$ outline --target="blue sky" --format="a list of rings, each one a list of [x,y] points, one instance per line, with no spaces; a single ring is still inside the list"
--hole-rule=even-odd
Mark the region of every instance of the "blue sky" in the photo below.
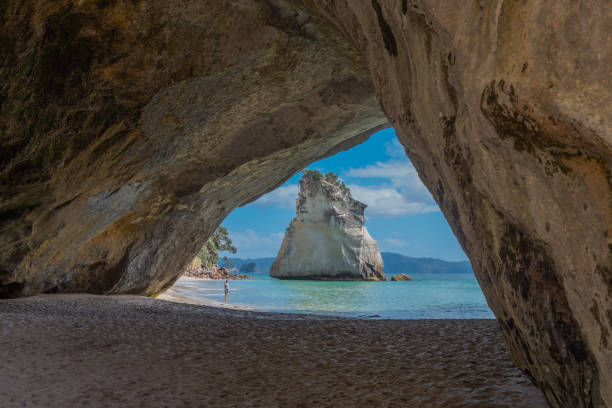
[[[308,168],[325,172],[334,171],[345,181],[354,198],[367,204],[366,214],[366,226],[370,234],[377,242],[381,251],[394,252],[414,257],[433,257],[453,261],[466,260],[467,258],[438,207],[428,191],[422,183],[397,138],[393,129],[386,129],[373,135],[365,142],[349,150],[311,164]],[[230,236],[238,250],[238,254],[220,253],[224,255],[248,258],[275,257],[282,241],[285,230],[295,215],[295,203],[301,171],[276,190],[260,197],[257,201],[234,210],[222,224],[228,228]]]

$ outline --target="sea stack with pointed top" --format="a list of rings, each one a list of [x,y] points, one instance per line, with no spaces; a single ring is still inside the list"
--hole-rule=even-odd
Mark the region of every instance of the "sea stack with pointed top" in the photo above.
[[[300,190],[296,203],[296,216],[287,229],[276,259],[270,269],[270,276],[281,279],[348,280],[387,280],[384,270],[383,261],[376,242],[372,239],[364,225],[365,221],[364,212],[366,205],[352,198],[349,189],[332,172],[324,175],[317,171],[306,170],[300,182]]]

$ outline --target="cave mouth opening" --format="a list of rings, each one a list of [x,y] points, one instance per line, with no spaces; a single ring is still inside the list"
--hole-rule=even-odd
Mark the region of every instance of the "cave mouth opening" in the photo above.
[[[378,318],[493,318],[467,258],[434,199],[422,182],[392,128],[388,128],[375,133],[367,140],[349,149],[313,163],[287,180],[284,184],[254,201],[236,209],[223,221],[222,225],[200,251],[169,293],[198,302],[237,306],[267,311],[309,313]],[[300,180],[308,171],[317,172],[325,179],[332,177],[333,182],[346,188],[352,198],[366,205],[364,226],[377,245],[384,268],[386,282],[349,279],[349,275],[338,274],[335,278],[320,279],[315,276],[286,279],[276,279],[270,276],[270,268],[281,251],[287,230],[299,209]],[[332,231],[333,236],[313,236],[311,231],[306,233],[306,239],[317,248],[305,250],[320,262],[322,258],[332,262],[343,254],[333,250],[343,233]],[[228,282],[230,289],[227,297],[223,277],[239,277]],[[211,254],[212,241],[217,242],[219,250]],[[406,276],[413,281],[390,281]],[[204,273],[212,280],[197,280]],[[293,241],[290,246],[301,245]]]

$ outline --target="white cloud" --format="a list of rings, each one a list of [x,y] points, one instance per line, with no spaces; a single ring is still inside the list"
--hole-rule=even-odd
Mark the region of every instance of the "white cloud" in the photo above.
[[[406,157],[405,148],[401,144],[397,138],[393,138],[391,142],[386,142],[384,145],[385,153],[390,157]]]
[[[366,215],[376,217],[392,217],[415,214],[421,214],[438,211],[440,210],[435,203],[431,203],[416,201],[411,201],[397,190],[393,188],[383,187],[367,187],[353,184],[348,186],[353,197],[367,205]]]
[[[385,162],[377,162],[362,168],[351,169],[344,175],[348,177],[367,179],[383,179],[388,180],[388,183],[410,201],[430,203],[434,202],[431,195],[420,179],[412,163],[407,160],[392,160]]]
[[[360,168],[353,168],[343,174],[343,178],[361,179],[361,181],[376,179],[380,179],[381,183],[374,185],[365,185],[359,181],[349,184],[353,197],[368,205],[367,217],[392,217],[415,214],[423,214],[440,210],[431,195],[420,179],[413,165],[408,159],[403,159],[394,159],[384,162],[379,162]],[[282,186],[258,199],[254,204],[262,206],[286,209],[294,209],[299,187],[296,183]],[[403,149],[397,140],[395,140],[396,145]],[[245,232],[241,233],[246,237]]]
[[[367,215],[377,217],[391,217],[415,214],[421,214],[438,211],[439,209],[430,193],[420,179],[412,163],[407,159],[395,159],[384,162],[379,162],[360,168],[352,168],[343,176],[358,179],[381,179],[382,183],[374,186],[354,183],[349,186],[354,197],[368,205]]]
[[[278,232],[265,235],[260,234],[252,229],[247,229],[243,231],[229,231],[230,238],[231,238],[234,245],[238,250],[237,254],[222,254],[229,256],[237,256],[243,258],[275,257],[282,242],[284,236],[284,232]]]
[[[294,209],[296,204],[296,200],[298,193],[299,189],[298,185],[292,184],[290,185],[282,186],[269,193],[266,194],[256,200],[254,204],[271,207],[285,208],[290,209]]]

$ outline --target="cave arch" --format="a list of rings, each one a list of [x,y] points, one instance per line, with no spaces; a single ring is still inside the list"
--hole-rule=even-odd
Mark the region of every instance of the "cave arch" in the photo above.
[[[284,1],[196,2],[143,0],[140,4],[58,2],[46,8],[11,0],[1,11],[7,20],[0,30],[3,70],[1,127],[3,136],[0,277],[1,296],[22,296],[45,292],[135,293],[152,295],[170,286],[189,258],[232,208],[256,199],[314,160],[358,143],[375,131],[392,124],[420,176],[437,201],[470,259],[489,303],[498,318],[515,363],[535,380],[553,406],[612,406],[612,253],[610,241],[612,234],[609,74],[612,58],[606,35],[612,28],[604,2],[581,4],[539,1],[528,4],[427,1]]]

